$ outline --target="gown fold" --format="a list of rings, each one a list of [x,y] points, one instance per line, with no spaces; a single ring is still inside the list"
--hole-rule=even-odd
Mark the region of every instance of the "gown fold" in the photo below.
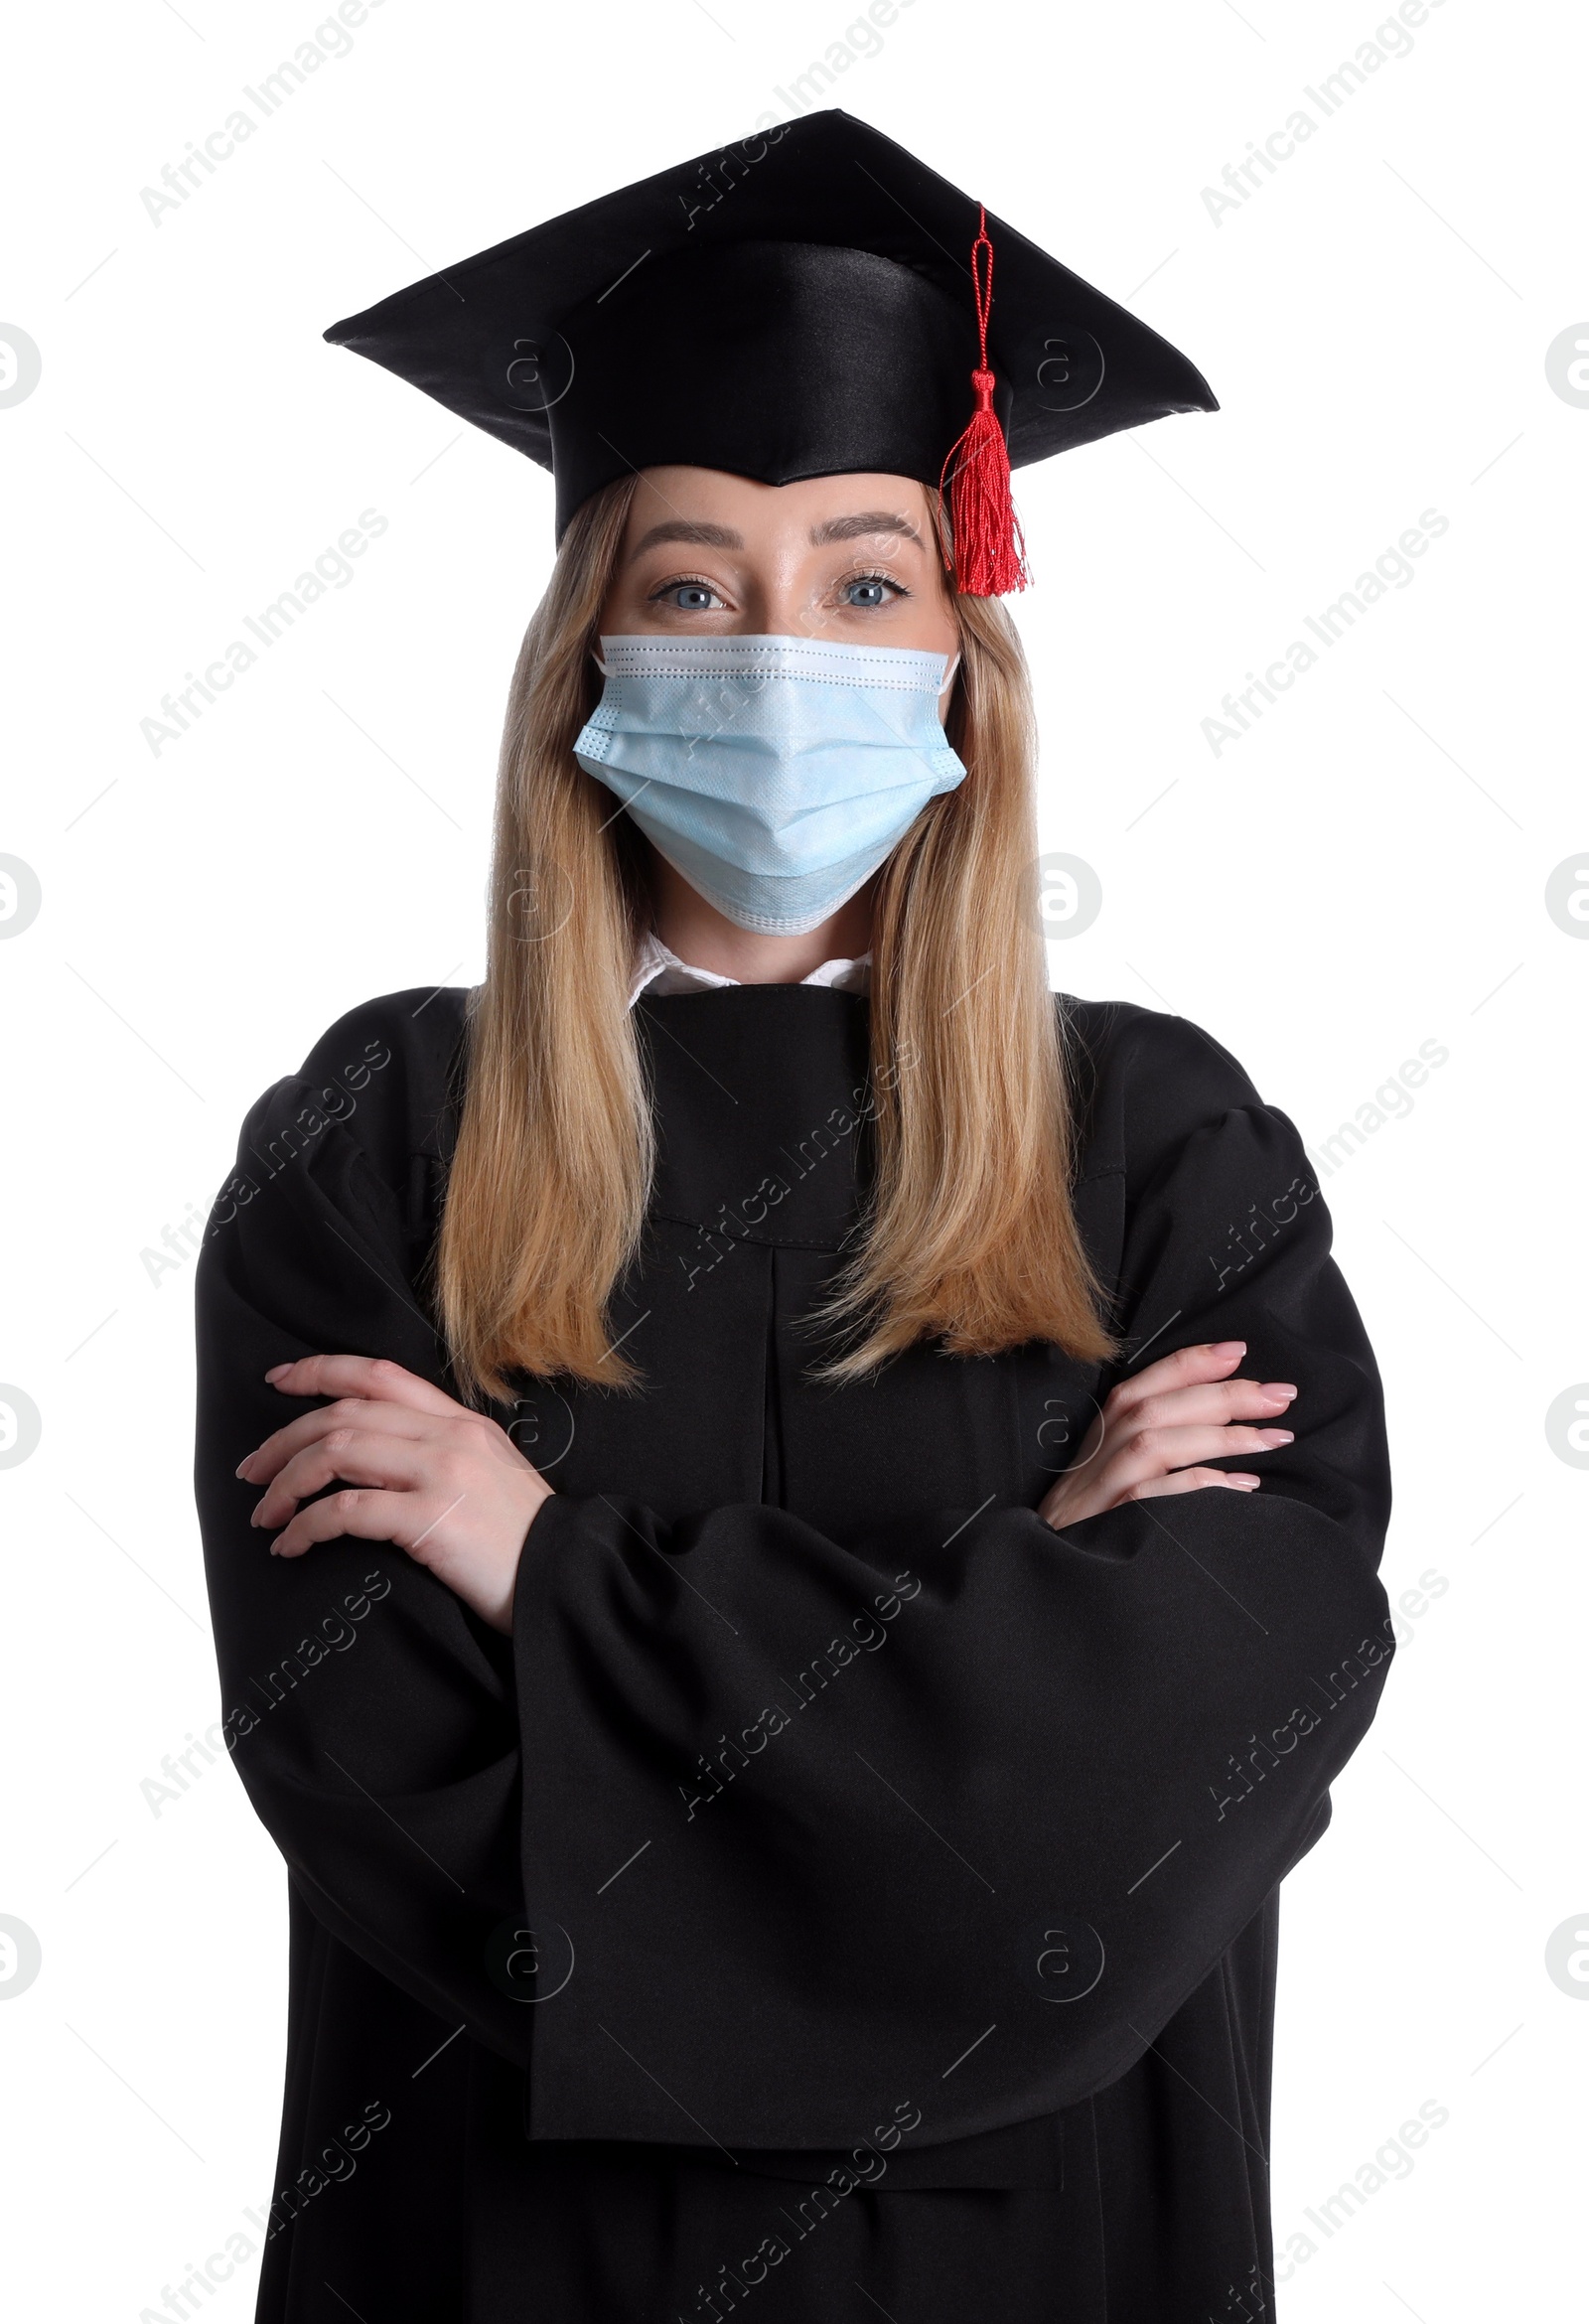
[[[913,1348],[864,1385],[820,1385],[811,1318],[861,1215],[872,1168],[866,997],[825,988],[755,985],[638,1003],[660,1148],[645,1243],[611,1310],[646,1384],[633,1395],[526,1378],[497,1414],[555,1489],[525,1536],[510,1639],[495,1633],[395,1546],[341,1539],[274,1561],[234,1464],[309,1401],[278,1396],[264,1369],[319,1349],[382,1355],[453,1390],[424,1288],[465,1074],[463,992],[391,994],[349,1013],[250,1111],[200,1255],[197,1481],[228,1749],[288,1867],[293,1934],[287,2089],[258,2318],[276,2324],[358,2311],[390,2319],[789,2318],[1065,2315],[1080,2324],[1246,2323],[1272,2301],[1266,2156],[1278,1883],[1327,1825],[1330,1786],[1371,1721],[1392,1648],[1377,1566],[1390,1503],[1379,1379],[1297,1131],[1216,1041],[1177,1017],[1060,999],[1080,1115],[1077,1218],[1128,1355],[1106,1372],[1038,1342],[990,1360]],[[1263,1456],[1257,1493],[1199,1492],[1121,1506],[1057,1534],[1034,1512],[1120,1372],[1203,1339],[1245,1339],[1244,1376],[1295,1380],[1294,1444]]]

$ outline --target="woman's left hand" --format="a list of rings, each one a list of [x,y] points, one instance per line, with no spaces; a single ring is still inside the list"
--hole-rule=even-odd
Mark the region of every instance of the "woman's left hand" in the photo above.
[[[237,1476],[266,1489],[251,1516],[256,1526],[284,1525],[271,1554],[300,1557],[316,1542],[346,1535],[391,1541],[432,1572],[492,1627],[510,1635],[517,1566],[527,1527],[552,1490],[498,1424],[391,1361],[345,1355],[316,1354],[272,1369],[264,1377],[285,1395],[334,1395],[338,1400],[287,1423],[238,1465]],[[300,1508],[298,1504],[336,1479],[345,1489]]]

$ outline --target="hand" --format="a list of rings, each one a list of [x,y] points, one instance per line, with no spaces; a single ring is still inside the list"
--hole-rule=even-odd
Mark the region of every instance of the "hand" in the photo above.
[[[273,1368],[264,1377],[285,1395],[335,1395],[339,1400],[289,1422],[238,1465],[237,1476],[267,1488],[252,1514],[252,1525],[285,1527],[271,1546],[272,1554],[300,1557],[316,1542],[346,1535],[391,1541],[432,1572],[496,1630],[510,1635],[517,1564],[528,1525],[552,1490],[498,1424],[392,1362],[348,1355],[317,1354]],[[336,1479],[346,1488],[300,1509],[299,1503]]]
[[[1113,1387],[1090,1427],[1076,1461],[1048,1492],[1037,1513],[1058,1530],[1122,1503],[1216,1487],[1251,1492],[1261,1483],[1255,1474],[1188,1465],[1232,1454],[1254,1454],[1293,1441],[1291,1430],[1236,1424],[1283,1413],[1297,1392],[1293,1384],[1228,1378],[1245,1351],[1245,1343],[1227,1342],[1189,1347],[1153,1363]]]

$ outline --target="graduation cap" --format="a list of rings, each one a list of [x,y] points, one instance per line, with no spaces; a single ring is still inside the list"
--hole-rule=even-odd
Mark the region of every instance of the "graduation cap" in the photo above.
[[[1201,373],[1166,341],[879,132],[836,109],[808,114],[616,191],[407,287],[326,332],[554,473],[558,540],[579,505],[607,482],[657,464],[696,464],[777,485],[847,471],[908,475],[948,492],[957,587],[981,596],[1025,586],[1024,552],[1010,501],[1009,470],[1173,412],[1219,408]]]

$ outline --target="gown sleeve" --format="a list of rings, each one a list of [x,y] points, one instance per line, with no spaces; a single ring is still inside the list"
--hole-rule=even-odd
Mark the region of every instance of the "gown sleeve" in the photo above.
[[[842,1546],[774,1506],[725,1506],[668,1524],[620,1494],[552,1498],[529,1527],[514,1603],[514,1651],[526,1772],[523,1842],[526,1911],[571,1973],[535,2014],[530,2134],[823,2147],[845,2143],[907,2098],[923,2116],[913,2146],[983,2133],[1078,2105],[1125,2073],[1214,1967],[1329,1819],[1328,1788],[1371,1721],[1392,1647],[1376,1572],[1390,1501],[1379,1380],[1359,1314],[1330,1253],[1330,1224],[1295,1128],[1199,1028],[1143,1013],[1109,1082],[1123,1160],[1125,1225],[1117,1313],[1132,1369],[1185,1344],[1244,1338],[1247,1376],[1296,1381],[1294,1445],[1264,1456],[1258,1492],[1203,1491],[1122,1506],[1056,1533],[1027,1506],[948,1511]]]
[[[1025,1506],[942,1511],[840,1545],[783,1509],[742,1503],[668,1522],[621,1492],[553,1496],[528,1528],[507,1641],[394,1547],[336,1539],[294,1562],[271,1559],[234,1465],[294,1410],[261,1377],[284,1358],[324,1348],[384,1355],[445,1385],[443,1354],[412,1284],[418,1260],[397,1159],[370,1148],[364,1119],[333,1111],[327,1048],[249,1113],[234,1178],[214,1209],[199,1269],[199,1505],[233,1763],[308,1902],[332,1932],[417,1999],[527,2071],[525,2128],[532,2137],[831,2150],[908,2115],[919,2147],[1037,2119],[1100,2091],[1139,2057],[1325,1826],[1329,1785],[1370,1723],[1391,1648],[1377,1561],[1389,1506],[1378,1378],[1296,1131],[1194,1027],[1150,1019],[1118,1089],[1126,1228],[1116,1312],[1135,1364],[1205,1338],[1248,1339],[1248,1373],[1297,1381],[1296,1444],[1265,1459],[1258,1493],[1209,1491],[1121,1507],[1058,1534]]]
[[[223,1735],[238,1776],[309,1905],[331,1932],[421,2003],[518,2065],[527,2062],[531,2012],[513,2002],[488,1967],[494,1931],[518,1914],[519,1752],[508,1646],[395,1545],[340,1537],[289,1561],[268,1555],[269,1534],[248,1522],[260,1491],[235,1477],[235,1465],[276,1429],[327,1399],[283,1397],[262,1379],[267,1367],[319,1350],[384,1356],[443,1385],[440,1347],[414,1292],[402,1163],[383,1169],[364,1142],[375,1107],[400,1116],[403,1056],[350,1019],[331,1029],[299,1074],[266,1092],[245,1117],[233,1174],[212,1208],[197,1269],[197,1434],[195,1478],[223,1706]]]

